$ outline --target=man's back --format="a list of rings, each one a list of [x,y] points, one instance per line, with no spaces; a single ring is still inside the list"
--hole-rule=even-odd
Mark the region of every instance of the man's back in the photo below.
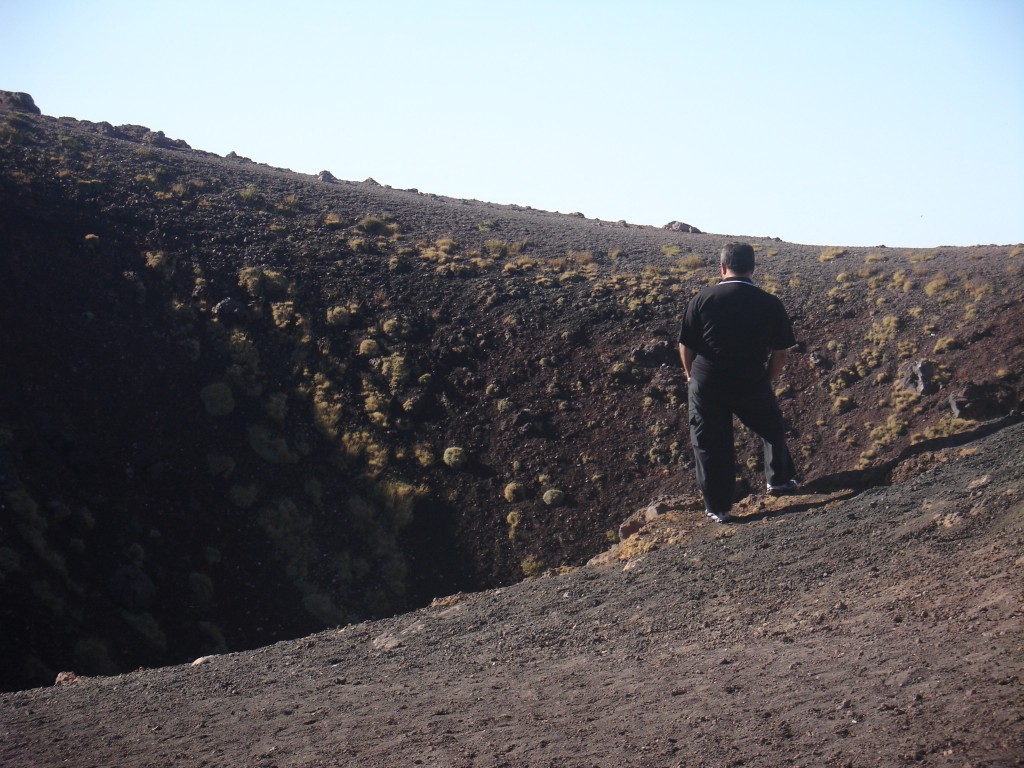
[[[680,342],[696,352],[692,374],[722,381],[753,383],[763,381],[767,374],[765,364],[772,350],[789,348],[795,343],[789,319],[780,300],[744,279],[731,278],[701,291],[689,302],[680,331]]]

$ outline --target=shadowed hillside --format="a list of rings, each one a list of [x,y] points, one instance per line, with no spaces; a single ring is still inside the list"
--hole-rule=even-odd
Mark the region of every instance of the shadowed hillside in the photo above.
[[[678,315],[687,297],[716,276],[716,253],[732,236],[679,232],[438,196],[275,169],[238,157],[212,156],[146,128],[50,118],[8,95],[0,107],[0,607],[0,686],[48,684],[61,668],[100,675],[244,648],[424,605],[436,596],[510,583],[553,567],[578,565],[609,545],[623,517],[650,497],[693,495],[692,462],[685,430],[685,390],[674,347]],[[781,296],[791,310],[800,344],[779,392],[804,480],[817,491],[888,481],[887,463],[919,444],[959,432],[1018,408],[1021,398],[1021,247],[910,249],[799,246],[767,238],[745,238],[758,250],[758,283]],[[760,446],[742,434],[740,492],[756,492],[761,486]]]
[[[676,542],[615,562],[473,594],[449,596],[412,613],[324,632],[252,651],[197,659],[193,664],[99,679],[64,676],[59,686],[0,695],[0,763],[13,768],[67,765],[112,766],[391,766],[637,768],[840,766],[1019,767],[1024,753],[1021,584],[1024,567],[1024,426],[1018,424],[966,444],[927,453],[929,469],[891,487],[876,487],[844,499],[784,498],[765,502],[769,508],[727,527],[708,524],[699,509],[665,513],[648,527],[671,532]]]

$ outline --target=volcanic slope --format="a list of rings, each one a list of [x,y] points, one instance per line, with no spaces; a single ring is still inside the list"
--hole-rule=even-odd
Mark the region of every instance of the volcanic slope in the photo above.
[[[674,346],[679,314],[688,296],[715,277],[716,252],[731,236],[684,232],[437,196],[274,169],[236,156],[217,157],[145,128],[48,117],[8,94],[0,99],[0,590],[0,686],[13,688],[50,683],[62,669],[101,675],[252,647],[426,604],[437,596],[507,584],[550,568],[579,565],[609,544],[625,514],[659,496],[681,497],[696,508],[686,427],[685,390]],[[792,312],[800,342],[779,392],[807,490],[825,493],[890,481],[894,461],[1019,407],[1022,385],[1021,247],[907,249],[820,247],[746,237],[759,253],[758,283],[780,295]],[[742,496],[762,487],[760,448],[749,434],[738,434]]]
[[[930,469],[902,483],[823,504],[784,498],[769,513],[726,528],[703,521],[698,511],[678,517],[680,543],[602,567],[589,567],[474,594],[455,595],[409,614],[329,631],[253,651],[203,658],[194,664],[0,695],[0,762],[12,768],[65,765],[234,766],[668,766],[1012,766],[1024,763],[1022,588],[1024,584],[1024,425],[1016,424],[983,439],[933,453]]]

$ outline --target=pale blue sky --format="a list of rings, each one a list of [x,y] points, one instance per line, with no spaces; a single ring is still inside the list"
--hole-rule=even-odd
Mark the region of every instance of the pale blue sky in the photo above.
[[[45,114],[144,125],[219,155],[233,150],[256,160],[310,174],[326,168],[342,179],[374,178],[391,186],[659,226],[675,218],[715,233],[762,236],[812,244],[913,246],[1015,243],[1024,240],[1024,0],[691,1],[403,2],[288,2],[0,0],[0,89],[30,92]]]

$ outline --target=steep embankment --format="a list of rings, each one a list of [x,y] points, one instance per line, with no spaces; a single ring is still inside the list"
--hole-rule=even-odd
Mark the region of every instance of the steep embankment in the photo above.
[[[672,344],[682,302],[708,279],[724,236],[662,230],[322,178],[200,152],[144,128],[49,118],[3,105],[0,118],[0,505],[1,686],[40,685],[63,668],[106,673],[260,644],[425,603],[435,595],[511,582],[547,567],[579,564],[604,547],[626,511],[657,495],[693,493],[682,384]],[[1021,400],[1020,248],[906,250],[825,248],[752,238],[761,260],[759,279],[791,307],[801,343],[781,392],[805,479],[822,487],[849,481],[839,472],[884,463],[916,441],[962,430],[974,419],[1005,414]],[[759,488],[760,455],[749,435],[740,436],[741,491]],[[950,412],[949,396],[969,386],[959,418]]]
[[[819,504],[798,498],[777,503],[772,513],[726,529],[704,522],[698,509],[679,516],[677,532],[684,542],[611,566],[584,569],[477,594],[454,596],[411,614],[343,628],[253,651],[204,659],[193,665],[81,681],[60,687],[0,695],[0,762],[12,768],[65,765],[238,766],[422,765],[484,768],[500,766],[738,766],[1013,766],[1024,756],[1021,596],[1024,536],[1024,427],[1017,425],[980,440],[919,456],[932,468],[897,486],[871,489],[850,499]]]

